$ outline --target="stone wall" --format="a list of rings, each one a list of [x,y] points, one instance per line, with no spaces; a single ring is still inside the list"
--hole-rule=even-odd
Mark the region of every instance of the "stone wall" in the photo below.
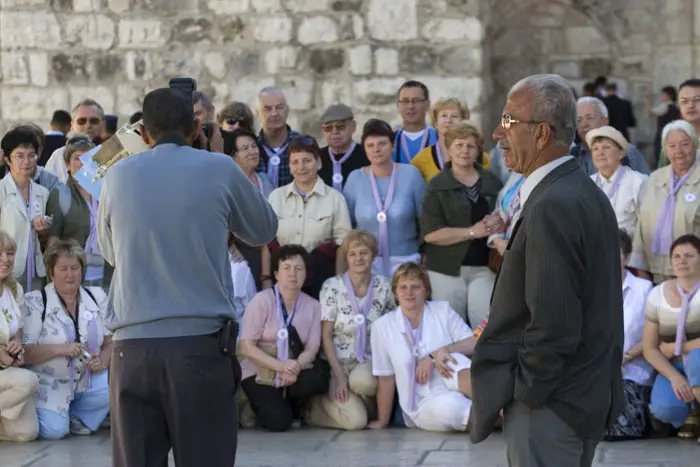
[[[599,74],[610,74],[637,105],[640,127],[635,139],[648,141],[652,123],[643,114],[643,96],[647,88],[675,84],[699,71],[700,0],[52,0],[0,0],[0,130],[19,120],[33,120],[45,126],[54,108],[71,108],[79,99],[90,96],[101,102],[108,112],[126,116],[138,109],[146,91],[166,85],[169,76],[194,76],[202,89],[211,93],[218,106],[233,99],[253,102],[260,87],[276,84],[287,90],[294,127],[317,133],[317,118],[324,107],[340,99],[354,107],[361,122],[369,116],[379,116],[396,122],[395,91],[402,81],[413,78],[425,81],[434,97],[456,96],[467,100],[488,134],[498,118],[508,87],[526,74],[551,71],[561,73],[577,86]]]

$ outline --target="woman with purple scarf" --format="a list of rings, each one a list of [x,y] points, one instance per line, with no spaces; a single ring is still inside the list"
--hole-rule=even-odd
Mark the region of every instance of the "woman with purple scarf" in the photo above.
[[[103,324],[106,318],[107,297],[100,287],[82,287],[81,283],[87,267],[86,257],[82,247],[74,240],[57,242],[47,250],[44,258],[49,284],[42,290],[26,293],[22,342],[25,350],[25,362],[39,377],[39,386],[36,396],[37,413],[39,422],[39,437],[43,439],[60,439],[71,433],[77,435],[88,435],[98,430],[109,411],[108,369],[111,357],[112,339]]]
[[[650,411],[656,419],[681,429],[678,436],[688,438],[693,437],[698,421],[698,416],[690,416],[694,404],[700,402],[700,294],[697,293],[700,288],[700,238],[693,234],[680,236],[670,247],[670,255],[675,279],[667,280],[652,290],[647,298],[643,339],[643,349],[644,357],[658,373],[654,381],[651,393]]]
[[[348,430],[363,430],[376,411],[375,397],[377,388],[376,378],[372,374],[370,340],[372,323],[396,307],[389,279],[372,273],[372,265],[378,249],[376,239],[371,233],[361,230],[353,230],[348,233],[337,254],[343,255],[349,271],[324,281],[320,296],[322,315],[322,341],[325,356],[331,369],[330,393],[314,397],[309,408],[309,423],[318,426]]]
[[[698,139],[693,126],[683,120],[677,120],[666,125],[662,133],[662,144],[671,164],[652,173],[645,183],[640,196],[638,221],[634,237],[633,252],[630,258],[629,266],[638,270],[647,272],[646,276],[658,284],[674,275],[669,252],[674,239],[684,234],[700,232],[700,167],[697,163]]]

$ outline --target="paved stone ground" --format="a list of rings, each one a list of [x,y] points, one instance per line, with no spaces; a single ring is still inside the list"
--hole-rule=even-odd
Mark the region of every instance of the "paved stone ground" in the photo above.
[[[241,431],[237,467],[298,466],[313,467],[344,466],[379,466],[506,467],[504,445],[499,434],[474,447],[463,434],[437,434],[405,429],[395,429],[383,431],[341,432],[332,430],[298,429],[288,433],[277,434],[251,430]],[[72,438],[58,442],[38,442],[27,444],[0,443],[0,466],[8,467],[111,467],[108,431],[90,437]],[[670,438],[661,440],[647,440],[600,445],[594,466],[651,467],[697,467],[700,463],[700,446],[697,442]]]

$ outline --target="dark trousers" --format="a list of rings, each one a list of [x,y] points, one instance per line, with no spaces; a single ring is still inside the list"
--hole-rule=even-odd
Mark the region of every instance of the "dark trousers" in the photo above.
[[[546,407],[529,411],[521,404],[517,402],[513,402],[504,409],[504,417],[503,432],[507,447],[508,466],[513,467],[591,467],[599,440],[582,438],[552,410]]]
[[[313,369],[301,371],[295,383],[287,388],[278,388],[266,385],[260,385],[255,382],[256,377],[252,376],[243,380],[241,385],[261,426],[271,431],[282,432],[290,429],[295,418],[299,418],[303,406],[312,396],[327,393],[329,389],[329,380]]]
[[[235,397],[236,384],[231,359],[220,352],[216,335],[115,341],[110,369],[110,383],[112,454],[114,467],[167,467],[169,451],[172,447],[176,466],[181,467],[232,467],[235,463],[237,443],[238,419]]]

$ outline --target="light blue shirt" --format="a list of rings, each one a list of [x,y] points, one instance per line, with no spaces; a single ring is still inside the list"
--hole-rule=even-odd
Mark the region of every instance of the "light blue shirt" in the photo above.
[[[396,162],[404,163],[408,164],[417,154],[425,148],[436,144],[438,140],[438,135],[436,130],[431,126],[426,126],[424,131],[427,132],[427,137],[425,145],[422,144],[425,134],[425,133],[415,140],[405,137],[407,147],[409,154],[406,154],[402,143],[402,137],[403,129],[399,129],[396,133],[394,140],[394,145],[393,160]]]
[[[393,200],[388,210],[387,215],[390,249],[390,256],[408,256],[418,252],[419,242],[418,227],[426,185],[418,169],[410,164],[398,164]],[[378,210],[373,195],[369,176],[363,168],[352,171],[344,188],[344,194],[347,201],[353,227],[369,231],[378,239],[379,225],[377,218]],[[381,198],[385,198],[390,182],[390,177],[376,178],[379,193]]]

